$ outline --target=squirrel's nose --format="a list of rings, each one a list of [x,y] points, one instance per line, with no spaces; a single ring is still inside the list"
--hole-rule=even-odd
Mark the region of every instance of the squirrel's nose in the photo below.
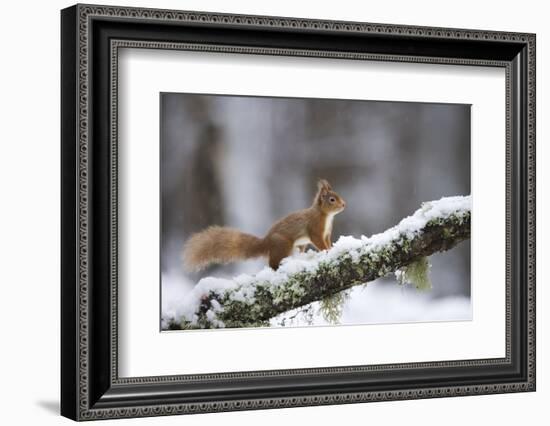
[[[346,205],[346,202],[344,201],[342,201],[342,205],[345,209]]]

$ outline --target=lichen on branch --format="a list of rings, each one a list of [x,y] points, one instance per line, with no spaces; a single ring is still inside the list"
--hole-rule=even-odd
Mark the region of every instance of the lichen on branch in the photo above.
[[[424,291],[430,290],[432,287],[431,281],[429,277],[429,269],[431,266],[427,257],[422,257],[397,270],[395,273],[396,278],[401,285],[410,284],[414,286],[417,290]]]
[[[337,294],[354,286],[363,284],[400,270],[408,280],[417,280],[421,287],[427,285],[422,274],[426,272],[425,258],[434,253],[450,249],[460,242],[470,237],[471,207],[471,196],[457,196],[424,203],[416,212],[385,232],[371,236],[358,238],[343,235],[329,251],[300,253],[285,259],[277,271],[267,267],[255,275],[241,275],[229,280],[210,277],[202,279],[189,294],[182,309],[182,316],[171,321],[171,329],[229,328],[268,326],[270,319],[280,314],[309,304],[316,301],[330,300]]]

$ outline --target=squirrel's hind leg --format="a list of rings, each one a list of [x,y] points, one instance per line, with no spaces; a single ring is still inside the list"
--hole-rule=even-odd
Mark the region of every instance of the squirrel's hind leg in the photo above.
[[[277,270],[279,266],[281,261],[286,257],[292,254],[293,248],[293,242],[286,239],[287,238],[274,236],[271,239],[269,255],[269,265],[272,269]]]

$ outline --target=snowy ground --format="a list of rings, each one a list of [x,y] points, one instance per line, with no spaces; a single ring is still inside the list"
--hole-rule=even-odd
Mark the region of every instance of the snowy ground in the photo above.
[[[390,279],[379,279],[365,286],[353,288],[348,299],[345,303],[340,322],[342,324],[370,324],[445,321],[471,320],[471,306],[469,298],[461,297],[432,298],[429,294],[419,292],[411,287],[400,286]],[[296,312],[288,312],[272,320],[271,325],[276,326],[280,325],[281,320],[286,319],[286,325],[302,326],[308,324],[308,318],[303,314],[299,314],[294,322],[288,320]],[[330,325],[319,312],[319,303],[315,302],[312,306],[314,312],[312,325]]]

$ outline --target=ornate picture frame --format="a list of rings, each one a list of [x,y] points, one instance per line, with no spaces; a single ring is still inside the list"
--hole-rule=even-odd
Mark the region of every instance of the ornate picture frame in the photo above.
[[[62,230],[61,335],[61,415],[77,420],[151,416],[256,409],[530,391],[535,391],[535,34],[254,16],[88,5],[76,5],[61,11],[62,90],[61,151]],[[119,377],[118,337],[118,171],[117,130],[118,51],[125,47],[140,49],[184,50],[281,56],[498,67],[506,72],[506,328],[505,357],[499,358],[385,364],[141,377]]]

